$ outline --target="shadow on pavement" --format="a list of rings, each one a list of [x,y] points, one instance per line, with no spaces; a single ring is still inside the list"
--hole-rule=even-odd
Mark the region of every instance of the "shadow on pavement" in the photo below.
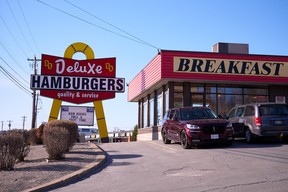
[[[95,174],[102,172],[105,169],[109,166],[126,166],[132,163],[128,162],[115,162],[112,160],[120,159],[124,159],[139,158],[143,156],[139,154],[117,154],[109,155],[109,152],[118,152],[116,151],[109,151],[107,152],[103,150],[100,146],[98,146],[102,151],[106,158],[105,162],[100,166],[96,168],[88,173],[76,179],[71,182],[63,184],[57,185],[56,187],[50,188],[49,187],[49,191],[52,190],[59,189],[66,186],[82,181],[89,178]]]

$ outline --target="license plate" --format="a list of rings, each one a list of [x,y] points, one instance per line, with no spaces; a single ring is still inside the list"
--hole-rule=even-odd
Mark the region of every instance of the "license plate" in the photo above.
[[[219,139],[219,135],[217,134],[212,134],[211,137],[211,139]]]
[[[283,123],[284,122],[278,120],[274,122],[276,126],[277,125],[282,125]]]

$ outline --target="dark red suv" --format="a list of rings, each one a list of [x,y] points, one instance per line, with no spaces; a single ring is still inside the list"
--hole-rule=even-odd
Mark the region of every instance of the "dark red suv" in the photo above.
[[[206,107],[185,107],[181,108],[177,108],[169,109],[166,113],[164,117],[163,122],[161,133],[164,144],[169,144],[172,140],[176,142],[180,142],[183,148],[187,149],[193,146],[197,146],[206,143],[222,143],[226,145],[231,145],[233,142],[233,133],[232,124],[228,121],[224,119],[219,118],[210,108]]]

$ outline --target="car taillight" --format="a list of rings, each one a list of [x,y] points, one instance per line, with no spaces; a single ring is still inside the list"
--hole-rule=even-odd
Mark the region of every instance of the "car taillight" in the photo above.
[[[255,117],[254,121],[255,119],[255,125],[257,126],[261,126],[261,118],[259,117]]]

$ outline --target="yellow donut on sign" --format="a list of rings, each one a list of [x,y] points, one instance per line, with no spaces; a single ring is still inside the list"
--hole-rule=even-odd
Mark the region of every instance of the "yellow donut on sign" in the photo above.
[[[96,115],[97,122],[99,134],[102,143],[106,143],[110,141],[109,140],[107,128],[104,111],[102,102],[103,101],[99,100],[93,102]],[[67,47],[65,51],[64,56],[65,58],[72,59],[73,55],[78,52],[82,52],[86,57],[86,59],[94,59],[94,53],[90,46],[84,43],[80,42],[76,42]],[[53,101],[50,113],[49,119],[48,121],[54,120],[58,118],[59,113],[61,106],[62,100],[54,99],[53,100]]]

